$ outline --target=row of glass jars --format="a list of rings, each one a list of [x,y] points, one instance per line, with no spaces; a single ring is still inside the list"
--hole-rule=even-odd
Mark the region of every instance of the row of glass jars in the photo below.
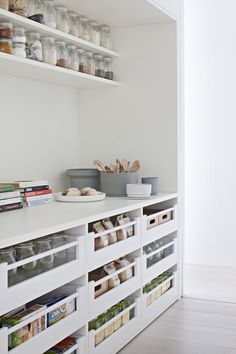
[[[41,253],[49,251],[53,248],[57,248],[63,246],[67,241],[63,234],[58,233],[49,237],[39,239],[35,242],[30,242],[19,244],[14,247],[10,247],[0,250],[0,263],[3,262],[10,264],[20,261]],[[31,277],[65,263],[67,258],[67,255],[65,250],[52,254],[35,261],[31,262],[24,265],[18,268],[15,268],[9,271],[9,281],[10,285],[27,278]]]
[[[100,25],[95,21],[91,21],[85,16],[80,16],[76,13],[68,10],[65,6],[54,6],[53,0],[0,0],[0,7],[5,9],[30,18],[31,19],[62,31],[104,47],[110,49],[112,48],[110,27],[106,25]]]

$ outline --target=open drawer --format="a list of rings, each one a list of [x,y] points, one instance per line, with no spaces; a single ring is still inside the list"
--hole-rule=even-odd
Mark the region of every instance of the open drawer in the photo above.
[[[85,326],[87,320],[84,308],[84,304],[86,300],[86,287],[83,286],[78,288],[76,292],[53,305],[21,322],[13,327],[8,328],[4,327],[0,329],[1,354],[9,354],[7,353],[16,354],[41,354],[48,350],[56,344],[82,327]],[[8,339],[11,334],[35,321],[39,320],[41,318],[57,308],[62,305],[73,300],[74,299],[76,304],[75,311],[69,314],[69,315],[48,327],[47,327],[39,333],[23,343],[10,350],[8,348]]]
[[[140,258],[135,258],[134,261],[127,266],[122,268],[111,274],[97,281],[89,281],[89,320],[91,320],[103,312],[108,308],[111,307],[141,287],[140,270]],[[119,285],[107,291],[100,296],[95,299],[95,292],[96,288],[100,286],[105,282],[117,275],[131,268],[133,269],[133,276],[129,279],[123,282]]]
[[[142,245],[146,245],[163,237],[176,231],[177,229],[177,206],[173,206],[173,207],[168,208],[159,212],[148,215],[144,215],[143,218]]]
[[[79,237],[68,238],[70,241],[61,246],[19,261],[12,264],[0,263],[0,281],[1,285],[0,300],[0,315],[2,315],[21,305],[29,302],[34,299],[78,278],[85,273],[85,256],[84,252],[85,246],[85,236],[77,236]],[[39,261],[51,255],[57,254],[63,251],[68,252],[68,260],[63,264],[46,271],[44,271],[37,275],[32,274],[30,278],[21,280],[17,279],[18,282],[14,285],[9,286],[11,274],[14,269],[20,269],[25,266]]]
[[[178,300],[178,272],[175,273],[162,283],[151,291],[147,293],[143,293],[141,303],[142,301],[142,320],[144,324],[152,322],[156,318],[170,306]],[[170,283],[170,288],[169,286]],[[167,285],[167,290],[166,288]]]
[[[141,218],[134,218],[131,222],[121,226],[114,227],[113,229],[107,230],[103,232],[97,233],[92,232],[88,234],[87,247],[88,271],[90,271],[101,266],[102,265],[120,257],[128,250],[131,252],[137,250],[141,245]],[[100,237],[110,234],[110,233],[128,229],[129,228],[133,228],[133,235],[128,237],[125,239],[111,244],[106,247],[95,250],[95,240]]]
[[[165,245],[154,251],[148,254],[143,255],[142,262],[142,285],[144,285],[165,271],[176,265],[178,261],[177,254],[177,239],[176,237],[172,239],[167,237]],[[153,258],[155,263],[150,262]],[[155,259],[160,259],[161,259],[155,262]]]
[[[141,299],[137,298],[130,306],[106,323],[101,327],[96,330],[91,330],[88,335],[89,337],[88,342],[89,340],[89,353],[99,354],[110,353],[115,353],[123,347],[125,343],[129,341],[137,332],[140,321],[141,315]],[[115,322],[120,320],[124,316],[127,314],[128,312],[130,317],[129,321],[119,327],[119,329],[115,330],[110,336],[103,340],[100,344],[96,345],[96,335],[98,335],[108,327],[112,327]]]

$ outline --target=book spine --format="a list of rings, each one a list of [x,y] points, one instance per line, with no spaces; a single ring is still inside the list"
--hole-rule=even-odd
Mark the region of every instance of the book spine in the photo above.
[[[52,189],[46,189],[42,190],[29,192],[25,192],[24,195],[26,198],[30,197],[39,196],[43,195],[52,194]]]
[[[16,203],[20,203],[22,202],[22,198],[20,197],[16,198],[12,198],[8,199],[0,200],[0,206],[11,204]]]
[[[43,200],[52,198],[52,194],[45,194],[41,195],[29,197],[26,197],[25,200],[26,202],[33,201]]]
[[[14,198],[20,197],[21,195],[20,196],[20,191],[15,191],[13,192],[6,192],[0,193],[0,200]]]
[[[53,198],[44,200],[33,201],[27,202],[27,206],[30,207],[34,206],[38,206],[46,204],[53,202]]]
[[[39,191],[49,189],[49,185],[44,185],[40,186],[25,188],[20,188],[20,192],[23,194],[27,192]]]
[[[0,213],[3,212],[14,210],[15,210],[23,208],[23,204],[21,203],[15,203],[11,204],[5,205],[0,206]]]
[[[44,185],[48,185],[48,181],[44,180],[40,180],[38,181],[27,181],[17,182],[20,189],[21,188],[27,188],[40,186]]]

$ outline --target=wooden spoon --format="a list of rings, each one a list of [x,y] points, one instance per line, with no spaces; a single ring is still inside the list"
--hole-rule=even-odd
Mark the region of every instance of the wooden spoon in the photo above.
[[[128,172],[136,172],[140,169],[141,165],[140,161],[139,160],[135,160],[130,167],[129,166]]]
[[[123,158],[120,162],[123,169],[123,172],[127,172],[128,170],[128,162],[129,164],[128,160],[124,159]]]
[[[105,167],[102,162],[98,160],[94,160],[93,163],[96,168],[101,172],[106,172]]]

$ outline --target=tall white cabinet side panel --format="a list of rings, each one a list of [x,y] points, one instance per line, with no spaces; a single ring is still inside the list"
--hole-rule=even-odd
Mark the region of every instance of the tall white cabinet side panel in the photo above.
[[[172,15],[174,15],[174,17],[179,18],[180,12],[180,0],[147,0],[150,1],[152,3],[156,4],[156,5],[161,7],[162,8]]]
[[[173,22],[164,24],[143,26],[128,28],[114,29],[114,46],[121,55],[115,64],[115,75],[123,86],[111,90],[107,89],[83,91],[79,95],[80,111],[80,151],[84,151],[80,155],[80,166],[90,166],[95,158],[107,162],[112,161],[119,157],[125,157],[131,160],[139,158],[142,163],[141,175],[156,175],[161,177],[161,191],[175,191],[177,182],[177,136],[176,58],[176,26]]]
[[[61,190],[64,184],[67,183],[64,172],[67,168],[78,167],[78,162],[79,150],[78,146],[79,120],[78,91],[37,81],[22,79],[1,74],[0,79],[1,83],[0,87],[1,107],[0,121],[1,127],[1,142],[2,148],[0,153],[1,169],[0,180],[33,179],[48,179],[51,186],[57,190]]]

